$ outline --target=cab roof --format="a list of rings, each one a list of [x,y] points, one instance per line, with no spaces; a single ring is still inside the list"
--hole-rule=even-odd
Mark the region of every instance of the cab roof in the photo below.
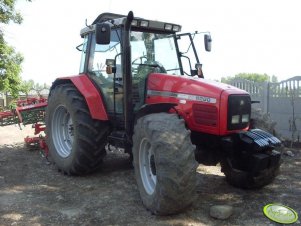
[[[131,25],[133,28],[144,30],[149,30],[173,34],[180,31],[181,30],[181,26],[176,24],[163,22],[160,21],[148,20],[142,18],[136,17],[134,17],[134,18]],[[88,27],[82,29],[80,33],[82,37],[86,34],[95,31],[95,28],[96,24],[101,23],[108,23],[112,25],[110,26],[122,26],[122,25],[126,19],[127,16],[119,14],[110,13],[106,12],[99,15],[90,26],[86,26]]]
[[[111,13],[105,12],[107,13],[103,13],[98,16],[94,21],[92,24],[100,23],[105,22],[109,20],[112,20],[120,18],[127,17],[124,15]]]

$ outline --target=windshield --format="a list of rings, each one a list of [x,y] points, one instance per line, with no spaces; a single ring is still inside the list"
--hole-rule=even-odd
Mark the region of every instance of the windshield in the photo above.
[[[173,36],[169,34],[160,34],[144,32],[136,31],[132,31],[131,34],[132,63],[133,75],[134,77],[137,68],[142,65],[153,67],[158,67],[157,72],[173,74],[180,74],[180,68]]]

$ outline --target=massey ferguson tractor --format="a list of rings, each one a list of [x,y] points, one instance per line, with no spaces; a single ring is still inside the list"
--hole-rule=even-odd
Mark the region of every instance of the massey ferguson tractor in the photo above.
[[[181,29],[180,25],[134,17],[131,11],[127,16],[108,13],[103,13],[96,18],[93,24],[82,29],[80,33],[84,43],[76,48],[82,52],[79,75],[59,78],[54,81],[50,91],[46,113],[46,132],[49,155],[60,171],[68,175],[84,175],[98,168],[106,154],[107,147],[112,146],[122,149],[129,154],[133,163],[137,185],[143,203],[148,210],[157,215],[165,215],[177,213],[191,205],[195,198],[196,180],[198,164],[213,165],[220,163],[222,171],[231,185],[246,189],[259,188],[268,184],[275,178],[280,166],[280,154],[274,148],[281,143],[276,137],[262,130],[249,128],[251,116],[251,99],[248,93],[232,86],[204,79],[196,46],[195,37],[201,34],[204,38],[205,51],[211,51],[211,38],[209,33],[179,33]]]

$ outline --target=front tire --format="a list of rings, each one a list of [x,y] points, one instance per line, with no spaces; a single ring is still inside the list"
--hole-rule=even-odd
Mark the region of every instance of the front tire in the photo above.
[[[49,149],[49,155],[56,165],[58,169],[69,175],[80,175],[92,172],[99,166],[106,153],[105,148],[106,140],[109,130],[109,126],[107,122],[92,119],[88,108],[84,98],[79,92],[73,84],[62,84],[56,86],[51,92],[48,101],[48,105],[46,111],[46,126],[47,142]]]
[[[198,165],[194,157],[194,152],[195,146],[191,144],[190,133],[185,127],[184,120],[178,118],[177,114],[158,113],[144,116],[138,120],[134,130],[133,143],[133,153],[135,173],[138,187],[143,204],[153,213],[159,215],[167,215],[177,213],[191,205],[195,197],[196,179],[196,169]]]
[[[234,167],[230,158],[226,158],[222,160],[221,165],[221,171],[225,174],[227,182],[233,186],[236,187],[246,189],[257,189],[265,186],[271,183],[275,178],[278,175],[280,166],[280,162],[274,166],[268,168],[259,172],[255,175],[250,172],[238,169]]]

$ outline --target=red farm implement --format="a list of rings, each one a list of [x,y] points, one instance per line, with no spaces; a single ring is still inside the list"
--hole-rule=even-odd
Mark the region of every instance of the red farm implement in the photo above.
[[[48,151],[47,146],[45,142],[45,136],[42,135],[42,132],[45,131],[45,122],[44,124],[45,116],[45,111],[47,104],[47,98],[28,98],[24,100],[18,100],[16,103],[16,107],[10,110],[0,112],[0,126],[5,126],[18,124],[21,130],[21,124],[26,125],[31,125],[35,129],[33,134],[37,136],[29,137],[28,135],[24,140],[28,147],[39,147],[45,150],[45,154],[47,157]]]

